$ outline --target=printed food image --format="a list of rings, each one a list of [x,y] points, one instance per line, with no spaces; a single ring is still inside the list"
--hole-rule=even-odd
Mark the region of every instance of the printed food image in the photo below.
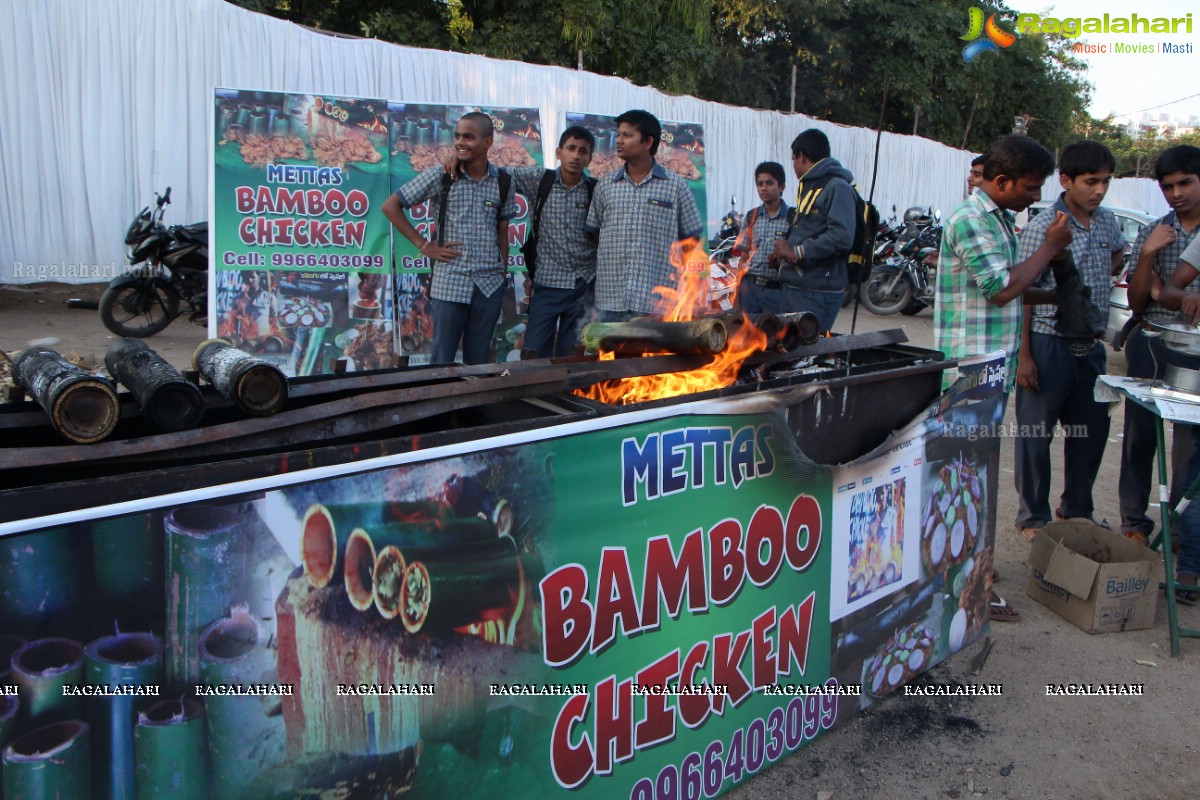
[[[337,166],[342,167],[351,162],[377,163],[382,160],[382,156],[364,132],[353,129],[346,131],[338,127],[334,132],[317,135],[313,140],[314,156],[317,162],[324,166]]]
[[[958,597],[959,608],[952,623],[950,641],[952,649],[959,649],[963,642],[981,632],[989,617],[992,581],[993,551],[990,547],[983,550],[965,562],[960,573],[954,582],[954,590]],[[959,626],[958,631],[953,627],[956,621]]]
[[[622,159],[614,153],[596,153],[589,164],[588,171],[593,177],[600,177],[614,172],[623,165]]]
[[[362,370],[389,368],[393,366],[392,353],[392,335],[390,329],[384,324],[363,323],[356,326],[353,330],[357,332],[343,348],[343,354],[353,360],[357,369]]]
[[[245,162],[257,166],[272,164],[283,159],[307,160],[308,152],[301,138],[292,134],[273,136],[258,134],[241,135],[232,130],[233,126],[225,132],[230,141],[240,141],[240,152]]]
[[[875,697],[884,697],[922,671],[930,664],[933,646],[933,632],[918,621],[895,632],[889,640],[865,666],[863,684],[866,692]]]
[[[666,168],[674,172],[686,180],[698,180],[702,179],[702,174],[696,166],[687,150],[663,144],[656,155],[656,160]]]
[[[418,173],[434,167],[442,166],[447,159],[454,156],[454,151],[451,146],[416,145],[411,148],[410,159],[413,170]]]
[[[850,534],[848,559],[849,575],[847,597],[851,602],[899,580],[902,576],[905,497],[905,481],[901,479],[889,484],[873,487],[857,493],[851,500]]]
[[[284,301],[279,312],[279,319],[285,327],[302,327],[307,328],[328,326],[332,316],[328,303],[305,296],[304,297],[293,297]]]
[[[488,160],[499,168],[537,166],[536,162],[520,139],[509,135],[499,134],[494,138],[494,143],[488,154]]]
[[[922,562],[928,572],[937,572],[964,561],[974,548],[985,507],[984,484],[975,467],[963,460],[960,456],[943,465],[934,479],[934,487],[926,504],[922,518],[922,537],[921,544]]]

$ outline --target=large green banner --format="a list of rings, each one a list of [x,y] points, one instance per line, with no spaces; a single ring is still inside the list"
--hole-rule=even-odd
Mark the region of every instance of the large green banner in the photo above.
[[[211,226],[215,294],[210,307],[209,332],[276,364],[289,376],[332,372],[339,360],[350,371],[394,366],[390,265],[390,225],[379,210],[390,191],[386,101],[303,94],[216,89],[214,99],[215,135]]]
[[[4,786],[18,796],[36,780],[52,797],[95,798],[475,798],[494,800],[568,796],[646,800],[715,797],[775,764],[865,706],[884,699],[985,632],[1000,440],[980,436],[1001,414],[1002,358],[964,369],[957,387],[868,457],[837,469],[810,461],[794,390],[655,408],[548,426],[490,439],[301,471],[44,518],[0,524],[0,638],[15,690],[0,696]]]

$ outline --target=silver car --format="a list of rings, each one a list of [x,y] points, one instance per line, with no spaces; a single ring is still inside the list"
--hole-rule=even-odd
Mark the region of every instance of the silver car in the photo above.
[[[1140,210],[1107,206],[1103,206],[1113,213],[1126,240],[1125,257],[1120,270],[1114,280],[1109,299],[1109,313],[1105,338],[1110,344],[1132,316],[1128,300],[1127,274],[1130,267],[1130,253],[1140,231],[1146,226],[1154,223],[1158,218]],[[1031,205],[1027,211],[1028,219],[1043,211],[1049,209],[1054,203],[1042,201]]]

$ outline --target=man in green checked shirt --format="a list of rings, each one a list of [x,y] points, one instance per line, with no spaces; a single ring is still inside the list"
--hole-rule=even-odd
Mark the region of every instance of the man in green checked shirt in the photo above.
[[[935,347],[954,360],[1001,350],[1006,351],[1005,401],[1014,384],[1024,302],[1054,303],[1053,291],[1027,291],[1047,266],[1052,258],[1073,241],[1067,218],[1062,214],[1047,228],[1042,245],[1027,259],[1017,264],[1017,243],[1012,212],[1021,211],[1040,199],[1042,186],[1054,169],[1054,157],[1042,145],[1023,135],[1006,135],[992,144],[985,155],[982,185],[950,215],[945,225],[937,273],[935,311]],[[952,368],[944,374],[943,389],[953,383],[958,371]]]

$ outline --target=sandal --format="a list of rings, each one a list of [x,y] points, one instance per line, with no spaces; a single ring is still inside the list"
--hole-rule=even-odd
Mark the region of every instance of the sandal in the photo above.
[[[1128,530],[1123,532],[1123,536],[1129,540],[1144,547],[1149,547],[1149,537],[1143,532],[1135,530]]]
[[[1014,622],[1021,619],[1021,615],[1007,603],[1007,601],[992,591],[989,613],[990,619],[999,622]]]
[[[1200,600],[1200,592],[1194,590],[1176,589],[1175,593],[1176,601],[1180,603],[1191,606],[1197,605]],[[1192,586],[1200,585],[1200,580],[1194,575],[1187,573],[1177,573],[1175,582]]]

